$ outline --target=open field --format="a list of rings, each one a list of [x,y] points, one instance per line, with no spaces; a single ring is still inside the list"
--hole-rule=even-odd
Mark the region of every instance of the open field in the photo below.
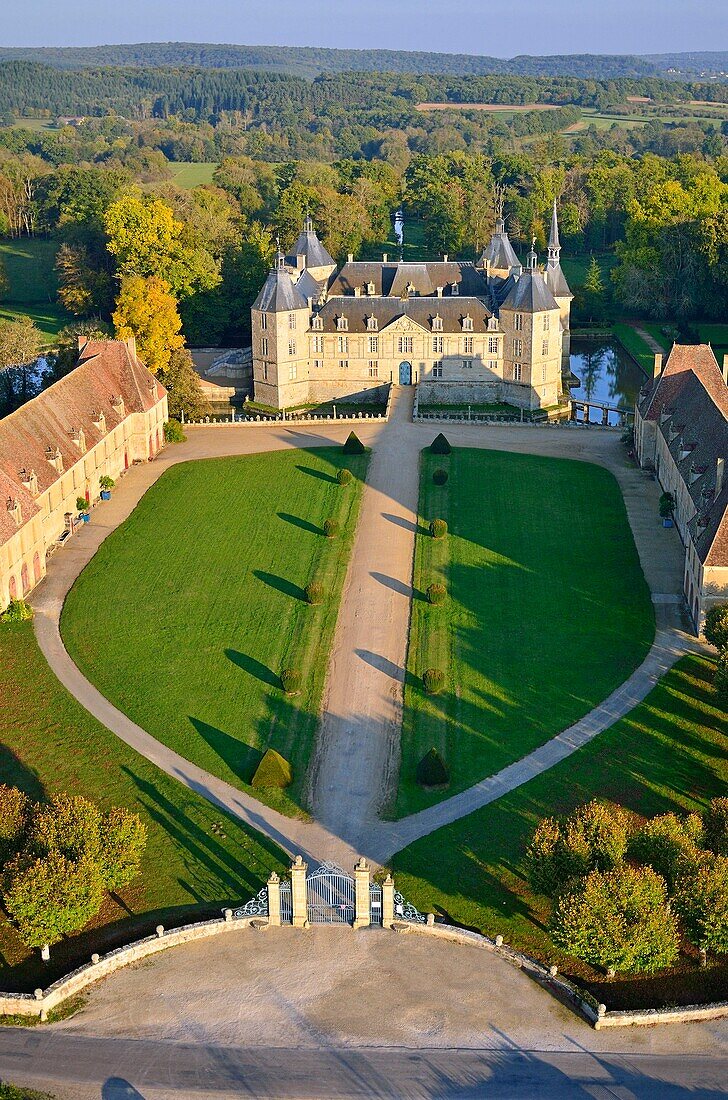
[[[151,931],[160,921],[169,927],[186,915],[218,915],[221,907],[251,897],[274,869],[280,873],[284,856],[274,845],[164,774],[137,754],[100,724],[68,694],[51,672],[38,649],[30,623],[0,626],[0,772],[3,782],[21,787],[37,800],[59,792],[88,796],[106,807],[121,805],[141,814],[149,833],[142,877],[109,900],[89,928],[53,947],[50,964],[40,964],[39,952],[26,949],[8,922],[0,914],[0,989],[7,991],[43,986],[92,954]]]
[[[243,789],[249,784],[264,751],[271,745],[293,764],[294,782],[287,792],[258,792],[287,814],[300,812],[338,604],[354,532],[367,456],[345,456],[339,448],[332,448],[200,461],[174,466],[148,491],[128,520],[106,540],[68,596],[60,626],[73,659],[100,691],[152,735],[204,769]],[[301,693],[292,699],[283,695],[278,676],[284,667],[297,667],[302,673]],[[314,608],[305,602],[303,588],[314,579],[323,583],[327,599]],[[321,527],[330,516],[342,524],[339,538],[326,540]],[[340,488],[334,475],[344,465],[355,473],[354,484]],[[123,615],[109,615],[111,607],[124,607]]]
[[[51,347],[57,342],[58,333],[66,326],[73,323],[76,318],[64,311],[61,306],[32,304],[24,305],[19,303],[7,308],[0,305],[0,320],[13,320],[22,317],[29,317],[41,332],[44,338],[44,343]]]
[[[213,176],[218,166],[216,162],[170,162],[169,165],[172,181],[180,187],[190,189],[205,184],[212,184]]]
[[[422,911],[442,912],[461,925],[493,935],[502,934],[506,942],[539,958],[586,982],[596,997],[612,1008],[651,1004],[673,1004],[725,998],[728,979],[726,961],[701,972],[696,959],[686,960],[666,978],[618,977],[611,983],[582,963],[564,956],[554,948],[547,933],[548,901],[530,890],[525,873],[525,848],[535,826],[543,816],[565,813],[593,797],[615,801],[644,816],[702,809],[712,797],[724,794],[728,777],[728,758],[725,747],[725,714],[718,708],[711,686],[712,662],[688,656],[669,672],[638,708],[574,755],[495,803],[413,844],[396,855],[392,862],[399,890]]]
[[[58,288],[58,284],[54,266],[58,243],[53,240],[25,237],[20,239],[0,240],[0,257],[3,261],[10,284],[10,292],[4,300],[4,305],[38,303],[55,303]]]
[[[510,104],[469,103],[465,102],[426,102],[417,104],[416,108],[418,111],[471,110],[484,111],[494,113],[521,113],[529,111],[545,111],[557,108],[559,104],[549,103],[533,103],[520,105]]]
[[[412,617],[407,669],[398,812],[400,817],[464,789],[518,759],[583,716],[628,677],[645,656],[654,637],[654,612],[628,524],[623,500],[614,476],[602,468],[588,463],[483,450],[455,449],[449,458],[422,452],[420,499],[421,526],[416,545]],[[451,786],[445,791],[426,791],[416,785],[415,770],[418,761],[435,745],[450,768]],[[445,690],[438,696],[426,695],[420,677],[426,668],[440,668],[445,674]],[[445,584],[449,594],[445,605],[432,607],[423,594],[433,581]],[[450,527],[447,539],[433,540],[425,525],[434,517],[444,518]],[[435,486],[431,475],[438,466],[450,471],[446,486]]]

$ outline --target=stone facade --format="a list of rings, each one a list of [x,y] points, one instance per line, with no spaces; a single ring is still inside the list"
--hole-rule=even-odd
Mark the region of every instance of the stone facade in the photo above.
[[[339,269],[318,240],[309,218],[291,254],[280,254],[252,308],[254,400],[275,408],[289,408],[326,400],[376,400],[382,386],[425,382],[507,384],[510,402],[526,409],[554,407],[563,394],[562,372],[568,364],[568,341],[571,294],[562,273],[555,208],[547,264],[542,271],[532,250],[524,270],[512,248],[501,219],[491,241],[477,264],[449,261],[418,263],[390,261],[386,254],[381,262],[355,261],[352,254]]]
[[[137,358],[134,341],[86,341],[80,348],[78,366],[67,376],[0,422],[0,610],[6,607],[11,599],[25,597],[46,573],[46,558],[66,531],[72,532],[76,522],[77,499],[82,497],[92,505],[100,496],[99,478],[105,474],[116,480],[133,462],[151,460],[164,444],[163,424],[167,417],[167,392]]]
[[[685,548],[684,595],[696,632],[701,633],[707,610],[716,603],[728,601],[728,478],[725,467],[728,460],[728,355],[721,370],[709,345],[685,346],[674,345],[663,370],[661,356],[656,356],[654,380],[642,391],[635,413],[635,446],[640,465],[654,469],[663,491],[672,493],[675,501],[674,520]]]

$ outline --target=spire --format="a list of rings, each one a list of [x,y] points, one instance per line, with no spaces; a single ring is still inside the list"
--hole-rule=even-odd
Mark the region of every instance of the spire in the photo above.
[[[527,269],[532,272],[537,271],[537,254],[535,250],[536,239],[535,234],[532,239],[531,251],[529,252],[527,260]]]
[[[556,199],[554,199],[552,216],[550,237],[548,245],[548,259],[550,264],[554,265],[559,263],[560,250],[561,250],[559,235],[557,212]]]
[[[503,234],[505,231],[505,221],[502,215],[496,219],[495,234]]]
[[[307,211],[304,222],[304,233],[310,233],[314,231],[313,222],[309,211]]]

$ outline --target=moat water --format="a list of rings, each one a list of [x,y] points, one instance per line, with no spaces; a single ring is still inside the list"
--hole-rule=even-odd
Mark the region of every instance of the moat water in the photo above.
[[[576,336],[572,338],[570,360],[572,373],[579,379],[579,384],[570,388],[572,397],[617,407],[633,409],[639,391],[648,379],[618,342],[609,337],[590,337]],[[590,410],[590,422],[602,422],[602,410]],[[617,414],[609,413],[609,424],[617,424],[620,418]]]

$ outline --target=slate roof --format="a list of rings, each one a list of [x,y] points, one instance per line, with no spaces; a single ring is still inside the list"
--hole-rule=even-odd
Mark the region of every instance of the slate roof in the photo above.
[[[253,309],[270,312],[282,312],[308,308],[308,304],[306,299],[297,288],[292,279],[290,273],[284,268],[278,267],[269,272],[264,285],[252,306]]]
[[[661,376],[645,388],[640,403],[640,412],[643,418],[655,421],[675,461],[695,507],[695,515],[687,525],[700,560],[707,565],[728,567],[728,390],[710,345],[674,345]],[[721,493],[715,498],[717,462],[719,458],[723,459],[725,466]]]
[[[438,261],[415,263],[352,261],[344,264],[328,289],[331,296],[354,295],[356,288],[364,294],[368,285],[373,283],[375,296],[405,296],[409,285],[413,286],[416,294],[420,296],[436,296],[438,287],[444,288],[444,296],[452,295],[452,284],[457,284],[459,295],[489,299],[488,285],[484,276],[470,263],[450,261]]]
[[[562,297],[574,298],[563,272],[560,263],[554,265],[548,264],[545,271],[546,282],[554,297]]]
[[[8,497],[17,497],[21,503],[24,521],[28,520],[37,508],[22,484],[22,471],[35,472],[41,494],[62,476],[49,460],[49,452],[60,451],[65,471],[78,462],[83,452],[73,440],[73,433],[83,429],[87,451],[96,445],[105,435],[93,422],[100,412],[104,414],[107,434],[131,413],[149,411],[164,395],[164,388],[137,358],[126,341],[87,341],[80,355],[78,366],[65,377],[0,421],[0,505],[6,504]],[[0,538],[5,541],[18,529],[3,505],[0,509]],[[113,407],[112,398],[123,399],[124,409]],[[7,519],[12,522],[12,530],[8,530]]]
[[[442,319],[444,332],[462,332],[462,320],[467,315],[473,319],[473,331],[485,331],[491,313],[481,299],[474,297],[412,298],[405,300],[391,296],[375,298],[340,296],[329,298],[317,315],[323,320],[323,332],[338,332],[337,318],[344,315],[348,321],[348,332],[367,332],[367,317],[376,317],[379,332],[400,316],[406,316],[428,331],[432,331],[432,319],[438,314]]]
[[[501,303],[501,308],[517,310],[528,313],[550,310],[555,310],[559,308],[552,292],[547,285],[543,273],[537,270],[525,270],[513,283],[507,295]]]
[[[502,269],[509,269],[514,266],[519,266],[520,262],[511,244],[507,233],[503,227],[503,223],[499,220],[496,230],[481,257],[480,263],[485,264],[485,260],[489,261],[491,267]]]
[[[309,271],[304,271],[296,283],[296,288],[303,299],[307,300],[310,299],[318,300],[322,294],[326,286],[326,280],[318,281],[311,275]]]
[[[286,257],[286,261],[295,266],[297,257],[304,257],[306,267],[335,267],[335,262],[318,238],[312,227],[308,228],[308,222],[306,227],[302,230],[297,239],[291,252]]]

